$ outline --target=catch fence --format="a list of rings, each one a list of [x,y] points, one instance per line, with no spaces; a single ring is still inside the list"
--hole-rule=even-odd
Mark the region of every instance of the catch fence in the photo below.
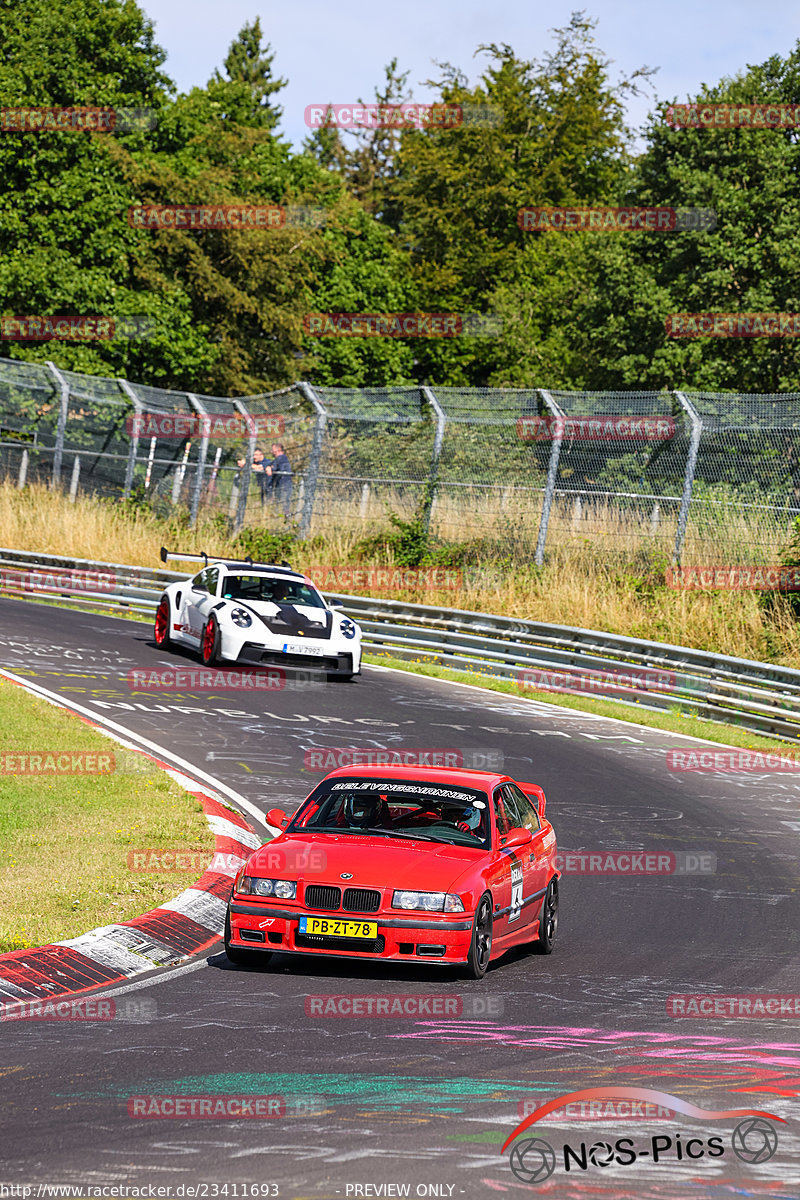
[[[217,513],[235,530],[254,525],[294,529],[302,538],[334,529],[366,532],[396,516],[409,521],[417,515],[435,537],[505,547],[541,564],[547,552],[584,546],[609,551],[653,551],[682,563],[773,563],[800,508],[800,394],[759,395],[669,391],[567,392],[543,389],[483,389],[406,386],[360,389],[317,387],[301,382],[273,392],[236,399],[160,389],[130,381],[79,374],[46,364],[0,359],[0,475],[23,487],[32,481],[113,498],[135,497],[166,514],[182,505],[192,526],[201,514]],[[285,447],[291,472],[266,473],[276,441]]]

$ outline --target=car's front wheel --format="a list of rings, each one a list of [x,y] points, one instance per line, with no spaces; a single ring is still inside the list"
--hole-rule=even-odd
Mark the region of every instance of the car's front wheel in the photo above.
[[[169,649],[172,644],[170,629],[171,613],[169,598],[165,594],[161,599],[156,612],[154,627],[154,639],[156,646],[160,649]]]
[[[553,878],[550,883],[545,894],[539,921],[539,936],[533,944],[534,951],[543,954],[548,954],[552,953],[558,925],[558,908],[559,900],[557,879]]]
[[[230,915],[227,911],[225,920],[224,937],[224,945],[226,956],[232,964],[246,966],[255,966],[267,964],[273,955],[269,952],[253,951],[231,946],[231,934]]]
[[[482,979],[485,975],[488,968],[491,954],[493,927],[492,902],[490,893],[486,892],[480,898],[475,914],[469,951],[467,961],[467,973],[471,979]]]
[[[202,634],[201,643],[201,655],[204,665],[212,666],[218,663],[221,640],[219,626],[216,616],[212,613],[209,617]]]

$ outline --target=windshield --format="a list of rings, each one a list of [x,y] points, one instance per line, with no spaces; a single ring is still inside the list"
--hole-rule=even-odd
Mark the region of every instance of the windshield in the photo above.
[[[289,826],[290,830],[315,830],[347,834],[367,831],[389,838],[403,838],[484,847],[490,846],[490,828],[486,794],[468,787],[393,779],[346,779],[338,778],[321,782],[298,812]]]
[[[226,576],[223,582],[222,598],[249,601],[264,601],[278,604],[303,605],[315,608],[326,608],[322,598],[316,590],[301,580],[267,576],[260,574],[238,574]]]

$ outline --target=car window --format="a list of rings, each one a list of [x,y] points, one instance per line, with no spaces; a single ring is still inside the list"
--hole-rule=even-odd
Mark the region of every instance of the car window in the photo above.
[[[506,812],[502,788],[497,788],[494,793],[493,802],[498,833],[500,837],[504,837],[509,831],[512,825]]]
[[[519,811],[515,796],[509,785],[503,785],[501,789],[502,799],[506,814],[506,817],[510,828],[522,827],[522,816]]]
[[[222,596],[227,599],[271,602],[279,605],[283,604],[300,605],[315,608],[325,608],[325,602],[316,590],[301,580],[243,573],[226,576]]]
[[[208,591],[206,584],[206,572],[205,570],[196,575],[192,580],[192,587],[197,588],[204,591]]]
[[[399,839],[438,841],[450,841],[458,845],[486,848],[489,844],[489,824],[486,794],[472,788],[444,783],[397,779],[344,779],[339,777],[322,782],[297,813],[290,828],[320,829],[330,833],[355,834],[364,829]]]
[[[516,784],[505,784],[506,790],[513,798],[520,820],[521,826],[535,832],[539,830],[541,826],[537,811],[533,803]]]
[[[205,572],[206,580],[206,585],[207,589],[212,595],[216,594],[219,572],[219,568],[210,568]]]

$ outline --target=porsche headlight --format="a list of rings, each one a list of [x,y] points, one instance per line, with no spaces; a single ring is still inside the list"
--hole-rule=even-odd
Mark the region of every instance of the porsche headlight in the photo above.
[[[297,882],[264,878],[241,874],[237,879],[233,889],[240,895],[274,896],[281,899],[296,899]]]
[[[394,890],[391,907],[406,910],[419,910],[433,912],[461,912],[465,910],[463,904],[458,896],[439,892],[424,892],[405,890]]]
[[[232,610],[231,615],[231,619],[234,624],[241,628],[248,628],[252,623],[252,617],[245,609],[237,607]]]
[[[356,635],[357,627],[353,621],[348,618],[340,618],[340,633],[348,640],[353,639]]]

